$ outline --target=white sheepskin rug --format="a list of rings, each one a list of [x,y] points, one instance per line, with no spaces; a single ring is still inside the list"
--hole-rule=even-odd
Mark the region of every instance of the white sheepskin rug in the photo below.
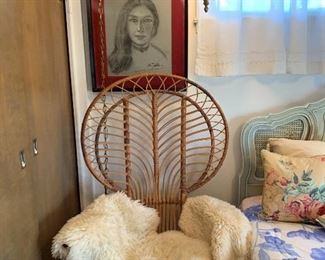
[[[224,201],[208,196],[197,196],[199,197],[188,198],[183,207],[179,222],[179,226],[185,235],[205,241],[210,244],[212,258],[216,260],[245,259],[250,259],[250,251],[252,235],[252,227],[248,220],[242,212],[234,206]]]
[[[130,200],[124,193],[117,193],[110,195],[101,195],[80,214],[70,219],[62,228],[54,238],[52,246],[52,254],[55,258],[74,260],[90,260],[126,259],[129,252],[133,247],[138,245],[148,236],[152,234],[156,234],[156,230],[159,223],[159,218],[155,209],[146,207],[137,201]]]
[[[54,238],[52,246],[52,255],[56,258],[71,260],[136,260],[140,259],[151,260],[205,260],[210,259],[221,260],[240,259],[248,256],[248,248],[251,230],[249,222],[241,212],[232,205],[214,198],[206,196],[197,197],[188,199],[184,205],[179,224],[182,231],[170,231],[159,234],[156,232],[159,222],[159,218],[155,209],[143,206],[140,202],[129,199],[124,193],[116,193],[111,195],[101,195],[81,213],[68,221]]]

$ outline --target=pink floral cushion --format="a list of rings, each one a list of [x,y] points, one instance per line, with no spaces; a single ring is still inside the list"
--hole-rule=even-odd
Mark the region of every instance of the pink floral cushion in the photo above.
[[[263,159],[263,164],[265,177],[262,202],[263,214],[267,219],[283,221],[298,222],[314,222],[317,217],[325,214],[325,156],[320,156],[309,158],[302,158],[285,156],[270,152],[266,150],[262,150],[261,154]]]

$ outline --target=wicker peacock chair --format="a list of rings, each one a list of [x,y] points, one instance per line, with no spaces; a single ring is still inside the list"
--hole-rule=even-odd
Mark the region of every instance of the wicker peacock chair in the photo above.
[[[131,198],[140,200],[146,205],[157,209],[161,218],[160,231],[177,229],[177,222],[183,205],[189,193],[200,187],[210,180],[217,172],[225,158],[228,141],[228,131],[226,119],[220,107],[209,93],[197,84],[185,78],[173,75],[144,74],[125,78],[114,83],[100,92],[90,105],[85,115],[82,126],[81,141],[83,154],[87,165],[93,176],[109,190],[114,191],[123,191]]]
[[[83,120],[81,140],[84,157],[90,171],[107,189],[117,193],[100,196],[78,215],[69,220],[53,239],[52,256],[62,259],[132,260],[153,259],[180,260],[179,259],[225,260],[242,259],[248,255],[251,235],[251,225],[245,216],[236,208],[228,203],[209,196],[195,196],[187,199],[188,194],[209,181],[217,172],[225,157],[228,141],[228,127],[223,113],[213,98],[201,87],[189,80],[178,76],[153,74],[132,76],[119,81],[102,90],[90,105]]]

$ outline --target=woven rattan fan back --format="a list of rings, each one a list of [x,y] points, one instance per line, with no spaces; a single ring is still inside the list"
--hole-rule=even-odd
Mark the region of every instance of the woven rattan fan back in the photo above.
[[[177,222],[188,193],[200,187],[211,179],[217,172],[225,157],[228,140],[228,130],[226,120],[222,111],[211,95],[202,88],[190,80],[178,76],[170,75],[146,74],[125,78],[102,90],[89,106],[83,121],[81,139],[83,153],[87,165],[92,174],[107,188],[113,191],[124,191],[129,196],[157,209],[161,218],[160,231],[172,229],[177,229]]]

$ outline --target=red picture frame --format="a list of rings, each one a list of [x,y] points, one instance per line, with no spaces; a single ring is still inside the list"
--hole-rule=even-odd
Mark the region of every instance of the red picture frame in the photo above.
[[[108,57],[109,53],[107,48],[108,46],[108,41],[107,37],[113,37],[113,35],[109,36],[109,32],[107,30],[107,15],[106,11],[108,2],[113,1],[125,2],[128,0],[91,0],[90,7],[90,50],[92,58],[93,85],[92,87],[93,91],[98,91],[123,78],[132,74],[123,75],[123,72],[117,75],[109,72],[108,66],[109,68]],[[187,46],[186,42],[187,38],[187,0],[163,0],[164,2],[170,1],[171,14],[169,16],[171,20],[169,23],[171,24],[170,33],[171,48],[170,55],[170,63],[169,72],[161,72],[167,74],[169,73],[185,77],[187,76]],[[159,16],[160,24],[164,22],[164,16],[160,13]],[[153,70],[146,71],[142,71],[141,73],[145,73],[156,72]],[[121,10],[112,10],[112,12],[118,12]],[[152,0],[153,2],[162,0]]]

